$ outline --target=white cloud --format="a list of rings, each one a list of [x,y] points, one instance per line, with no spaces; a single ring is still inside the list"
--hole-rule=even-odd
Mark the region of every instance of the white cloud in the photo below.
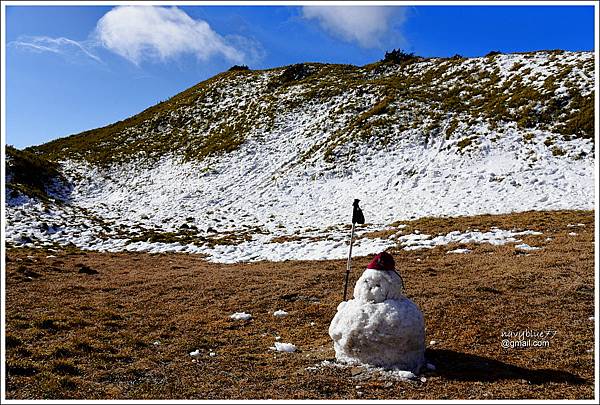
[[[205,61],[215,56],[221,56],[233,62],[240,62],[245,59],[245,55],[242,51],[227,43],[226,39],[211,29],[207,22],[193,19],[183,11],[175,7],[168,8],[145,6],[119,6],[108,12],[98,21],[94,35],[102,46],[138,65],[145,60],[157,60],[164,61],[185,54],[195,55],[200,61]]]
[[[54,38],[43,36],[22,37],[10,43],[11,46],[35,52],[51,52],[69,58],[85,56],[103,64],[96,51],[103,49],[117,54],[137,65],[145,61],[158,61],[163,62],[187,54],[195,56],[199,61],[207,61],[214,57],[221,57],[231,62],[238,63],[260,60],[265,55],[262,46],[255,40],[237,35],[224,37],[215,32],[206,21],[193,19],[183,11],[175,7],[133,6],[117,6],[101,17],[87,40],[77,41],[64,37]]]
[[[404,7],[372,6],[304,6],[302,9],[302,16],[307,19],[312,20],[316,20],[323,29],[332,35],[347,42],[356,42],[361,46],[365,48],[381,47],[382,41],[392,28],[393,24],[400,24],[404,22],[406,15]]]
[[[36,37],[21,37],[17,40],[10,43],[10,45],[20,48],[36,52],[49,52],[57,54],[73,56],[85,56],[101,63],[101,59],[91,51],[89,45],[85,43],[72,40],[64,37],[54,38],[43,36],[38,36]]]

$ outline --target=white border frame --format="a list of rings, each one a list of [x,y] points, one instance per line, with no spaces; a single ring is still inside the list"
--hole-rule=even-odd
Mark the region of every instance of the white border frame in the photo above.
[[[66,1],[3,1],[1,5],[1,68],[2,73],[1,82],[1,158],[2,170],[0,206],[2,227],[1,234],[1,293],[2,297],[1,330],[2,339],[1,344],[2,361],[0,386],[2,403],[36,403],[63,404],[67,402],[98,404],[124,402],[134,404],[157,403],[249,403],[262,402],[258,400],[83,400],[79,401],[67,400],[10,400],[5,397],[5,320],[6,297],[5,268],[5,169],[6,115],[6,42],[6,15],[5,10],[7,6],[32,6],[36,5],[55,6],[81,6],[154,5],[176,5],[191,6],[195,5],[214,6],[254,6],[258,5],[279,6],[299,6],[306,5],[339,6],[349,5],[358,6],[370,6],[381,5],[394,6],[429,5],[460,6],[495,5],[518,6],[567,5],[574,6],[579,5],[594,6],[595,10],[595,145],[595,207],[598,207],[599,199],[598,181],[599,165],[598,161],[599,145],[599,61],[598,57],[599,35],[599,20],[600,4],[596,1],[389,1],[263,1],[122,1]],[[530,404],[551,403],[596,404],[599,399],[599,323],[598,319],[599,311],[599,252],[597,244],[599,232],[599,211],[595,208],[595,319],[594,331],[595,335],[594,360],[595,377],[594,386],[594,400],[469,400],[385,400],[368,402],[397,403],[463,403],[468,402],[485,404],[489,403],[508,402]],[[268,400],[274,404],[311,402],[309,403],[321,403],[342,402],[352,404],[362,403],[366,401],[358,400],[331,401],[327,400]]]

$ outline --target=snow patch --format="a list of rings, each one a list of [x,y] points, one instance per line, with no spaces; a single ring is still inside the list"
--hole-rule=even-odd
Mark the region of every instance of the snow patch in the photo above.
[[[273,316],[278,317],[284,317],[288,315],[288,312],[287,312],[283,310],[278,310],[274,312],[273,311]]]
[[[515,245],[515,249],[526,251],[536,251],[541,249],[541,247],[537,247],[531,246],[525,243],[517,245]]]
[[[237,312],[231,315],[230,314],[230,318],[234,320],[250,320],[252,317],[252,315],[248,313],[242,312]]]
[[[273,347],[270,349],[275,350],[279,352],[287,352],[291,353],[296,351],[297,347],[294,345],[290,343],[285,343],[275,342]]]
[[[464,254],[472,252],[470,249],[464,248],[459,248],[447,252],[447,254]]]
[[[467,244],[474,243],[478,244],[487,243],[497,246],[521,241],[515,236],[534,235],[541,235],[541,232],[529,230],[517,231],[504,230],[496,228],[492,228],[489,232],[469,231],[462,233],[459,231],[454,231],[431,238],[431,235],[413,233],[399,237],[398,239],[404,250],[409,250],[430,249],[435,247],[453,243],[460,244]],[[453,253],[467,253],[461,252],[453,251]]]

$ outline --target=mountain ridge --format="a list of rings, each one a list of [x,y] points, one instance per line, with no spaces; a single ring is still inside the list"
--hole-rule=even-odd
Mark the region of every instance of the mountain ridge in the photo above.
[[[437,136],[442,129],[450,137],[458,126],[462,115],[471,120],[484,120],[493,125],[500,121],[515,121],[524,129],[546,128],[565,136],[593,138],[593,94],[582,94],[575,86],[578,73],[593,71],[593,53],[549,52],[541,51],[529,54],[502,54],[478,58],[415,58],[399,63],[379,62],[364,66],[306,63],[262,70],[232,70],[223,72],[131,117],[113,124],[55,140],[29,150],[55,157],[83,158],[98,163],[120,161],[120,156],[145,151],[150,156],[158,157],[168,152],[178,152],[189,158],[201,160],[205,157],[234,150],[253,134],[253,130],[272,131],[274,118],[282,101],[286,109],[293,109],[305,103],[322,102],[345,92],[356,92],[356,100],[338,104],[339,114],[331,114],[332,121],[343,120],[341,109],[350,110],[354,119],[342,121],[322,147],[323,156],[330,159],[336,148],[347,144],[347,137],[355,133],[362,140],[392,120],[404,123],[398,130],[405,130],[416,125],[414,118],[426,109],[439,108],[440,114],[428,116],[430,125],[423,128],[424,137]],[[542,83],[533,83],[531,68],[524,66],[528,61],[539,70],[543,63],[578,54],[589,56],[577,65],[555,61],[558,70],[556,76],[547,75]],[[244,103],[234,111],[210,108],[210,102],[220,105],[228,102],[229,92]],[[495,94],[474,83],[475,78],[488,81],[487,87],[510,95]],[[569,94],[557,96],[555,91],[568,85]],[[449,87],[435,81],[447,75],[446,83],[457,83]],[[537,112],[532,104],[538,100],[544,107]],[[254,106],[261,115],[270,119],[265,121],[251,110]],[[453,120],[442,123],[444,114],[452,115]],[[567,117],[560,117],[561,110],[571,112]],[[150,135],[139,137],[139,131],[145,131]],[[239,86],[246,90],[246,94],[239,94]],[[505,63],[511,63],[510,71],[506,69]],[[239,118],[232,115],[236,112],[243,115]],[[377,133],[381,140],[383,130]],[[535,62],[541,56],[542,63]]]
[[[95,250],[179,251],[205,254],[213,260],[240,261],[282,258],[328,258],[345,256],[348,209],[355,197],[361,200],[368,224],[359,229],[355,254],[370,254],[398,241],[366,237],[410,219],[429,216],[455,216],[535,210],[594,209],[594,54],[590,52],[562,52],[554,51],[467,58],[425,59],[416,57],[400,63],[379,62],[361,67],[307,63],[260,71],[226,71],[138,114],[113,125],[26,149],[37,157],[59,162],[62,175],[68,180],[69,190],[44,202],[7,185],[7,242],[15,246],[61,246],[68,244]]]

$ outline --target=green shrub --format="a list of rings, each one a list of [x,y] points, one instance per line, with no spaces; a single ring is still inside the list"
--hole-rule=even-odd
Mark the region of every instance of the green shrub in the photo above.
[[[281,74],[277,79],[279,85],[286,84],[299,81],[304,79],[311,75],[312,71],[309,66],[303,63],[298,63],[285,68]]]
[[[475,137],[466,137],[458,142],[457,145],[457,146],[461,151],[473,144],[473,140],[477,138]]]
[[[246,71],[250,70],[248,66],[246,65],[234,65],[227,70],[230,71]]]
[[[484,56],[486,57],[494,57],[494,56],[502,54],[500,51],[497,51],[493,50],[495,51],[490,51],[489,53]]]
[[[413,60],[419,59],[412,53],[407,53],[399,49],[393,49],[392,51],[386,52],[384,58],[381,62],[387,63],[398,64],[404,62],[415,61]]]
[[[573,97],[569,106],[569,109],[574,112],[559,129],[560,133],[564,135],[571,135],[577,137],[577,138],[594,139],[595,128],[594,111],[594,99],[593,93],[584,97],[578,94]]]
[[[515,62],[512,66],[510,70],[512,72],[520,70],[524,65],[524,63],[519,62]]]
[[[458,120],[454,119],[452,119],[446,129],[445,134],[446,139],[450,139],[452,135],[455,131],[458,126],[459,123]]]

